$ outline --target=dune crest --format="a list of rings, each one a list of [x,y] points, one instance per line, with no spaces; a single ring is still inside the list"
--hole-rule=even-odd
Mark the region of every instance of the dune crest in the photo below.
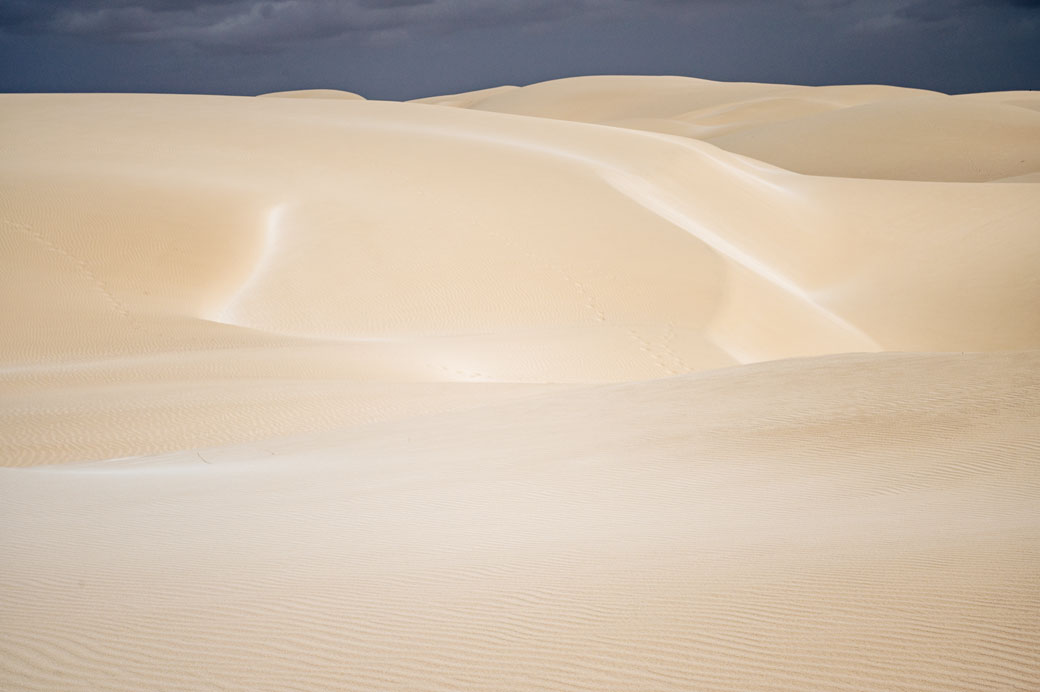
[[[257,95],[261,98],[289,98],[314,99],[365,100],[363,96],[352,92],[334,89],[307,89],[305,90],[296,90],[273,92]]]
[[[391,103],[333,90],[278,92],[264,98],[111,94],[0,95],[0,467],[0,662],[2,690],[564,689],[581,690],[1031,689],[1039,685],[1040,421],[1040,109],[1034,91],[953,96],[885,86],[802,87],[663,77],[585,77]]]

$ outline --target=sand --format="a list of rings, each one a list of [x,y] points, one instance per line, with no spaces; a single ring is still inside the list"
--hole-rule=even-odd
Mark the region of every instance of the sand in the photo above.
[[[928,181],[980,182],[1032,173],[1040,167],[1040,92],[1001,92],[952,96],[923,90],[881,86],[812,87],[713,82],[679,77],[597,77],[558,80],[505,91],[495,91],[420,100],[426,102],[506,113],[605,124],[657,132],[707,141],[726,150],[807,175]]]
[[[7,690],[1028,690],[1040,687],[1040,105],[1034,91],[954,96],[885,86],[804,87],[648,77],[589,77],[394,103],[331,90],[274,93],[265,98],[153,95],[0,95],[0,464],[0,688]]]

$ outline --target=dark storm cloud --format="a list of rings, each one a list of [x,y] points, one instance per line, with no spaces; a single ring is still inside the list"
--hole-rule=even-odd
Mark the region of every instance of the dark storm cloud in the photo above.
[[[0,5],[0,29],[15,34],[41,34],[87,36],[115,42],[180,41],[212,47],[273,48],[307,40],[396,29],[445,31],[506,23],[521,25],[550,21],[580,13],[621,12],[650,8],[660,11],[725,11],[756,4],[769,4],[764,0],[81,0],[74,2],[55,0],[7,0]],[[904,0],[890,6],[892,16],[902,21],[933,22],[942,20],[968,9],[986,6],[1040,9],[1040,0]],[[862,0],[793,0],[793,10],[838,11],[853,5],[866,6]]]
[[[0,91],[161,91],[246,94],[306,87],[346,88],[376,98],[407,98],[585,74],[677,74],[715,79],[807,83],[888,83],[954,92],[1040,87],[1036,48],[1040,41],[1040,0],[0,0]]]
[[[92,36],[111,41],[181,40],[201,45],[237,45],[287,43],[352,33],[404,28],[427,29],[437,31],[471,28],[506,23],[521,25],[542,23],[580,14],[588,16],[651,9],[679,10],[716,9],[730,6],[766,3],[770,0],[77,0],[3,0],[0,4],[0,30],[11,33]],[[820,0],[795,0],[795,4]]]
[[[894,11],[895,16],[905,20],[921,22],[933,22],[945,20],[957,16],[962,13],[977,9],[1011,7],[1030,9],[1040,9],[1040,0],[913,0]]]
[[[589,14],[646,10],[695,12],[699,10],[728,11],[751,5],[768,5],[767,0],[76,0],[4,0],[0,5],[0,29],[9,33],[91,36],[110,41],[177,40],[207,46],[268,47],[359,32],[374,32],[399,28],[443,30],[470,28],[508,22],[520,25],[549,21],[581,13]],[[976,7],[1040,9],[1040,0],[895,0],[891,3],[862,0],[788,0],[792,13],[800,10],[837,11],[854,6],[866,11],[872,6],[902,21],[934,23]]]
[[[110,41],[177,40],[203,45],[249,47],[255,45],[285,44],[358,32],[370,32],[407,27],[437,29],[453,27],[462,28],[506,22],[531,23],[550,20],[604,4],[604,0],[220,0],[84,0],[72,3],[53,0],[9,0],[0,6],[0,29],[10,33],[94,36]]]

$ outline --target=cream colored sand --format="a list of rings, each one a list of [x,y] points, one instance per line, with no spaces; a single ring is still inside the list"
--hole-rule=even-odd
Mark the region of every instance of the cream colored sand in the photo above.
[[[353,92],[333,89],[308,89],[306,90],[299,90],[272,92],[265,94],[261,94],[260,97],[269,98],[297,98],[330,99],[364,100],[364,97]]]
[[[705,140],[721,148],[805,174],[862,178],[978,182],[1026,174],[1040,170],[1040,92],[1005,92],[952,96],[921,90],[881,86],[847,86],[813,87],[713,82],[679,77],[598,77],[557,80],[499,93],[474,92],[475,100],[462,95],[422,101],[507,113],[608,124]]]
[[[0,95],[0,461],[0,497],[0,689],[23,690],[549,689],[558,690],[1026,690],[1040,687],[1040,298],[1040,133],[1033,92],[955,96],[887,87],[803,87],[603,76],[388,104],[315,89],[263,98],[124,95]]]

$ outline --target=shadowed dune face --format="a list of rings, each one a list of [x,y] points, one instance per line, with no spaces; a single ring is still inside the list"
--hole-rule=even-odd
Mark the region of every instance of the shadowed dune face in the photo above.
[[[1040,167],[1040,112],[1005,103],[958,101],[953,97],[939,96],[908,100],[883,101],[785,120],[705,139],[729,151],[760,159],[801,173],[862,178],[979,182],[1036,172]],[[824,150],[831,152],[830,162],[805,153]]]
[[[884,86],[804,87],[667,78],[592,77],[387,104],[328,89],[277,93],[264,98],[137,95],[0,95],[0,467],[0,487],[0,688],[6,690],[561,689],[580,690],[1031,689],[1037,686],[1040,457],[1040,193],[1040,109],[1033,91],[954,96]]]

